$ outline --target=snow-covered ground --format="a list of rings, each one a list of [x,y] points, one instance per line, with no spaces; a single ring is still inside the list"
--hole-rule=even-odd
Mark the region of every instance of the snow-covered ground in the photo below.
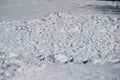
[[[32,19],[39,18],[45,15],[48,15],[54,12],[60,12],[76,14],[82,14],[86,15],[91,14],[103,16],[115,16],[120,17],[119,15],[120,13],[120,9],[115,9],[114,7],[110,7],[112,6],[112,2],[103,1],[95,0],[0,0],[0,20],[16,20],[14,19],[21,20],[19,19],[24,20],[29,20],[27,19],[31,20]],[[102,9],[104,11],[98,11]],[[115,12],[111,12],[114,11],[115,11]],[[117,11],[117,14],[116,12]],[[114,13],[116,14],[113,14]]]
[[[119,8],[114,7],[111,2],[104,1],[86,0],[0,0],[0,80],[120,80],[120,23]]]

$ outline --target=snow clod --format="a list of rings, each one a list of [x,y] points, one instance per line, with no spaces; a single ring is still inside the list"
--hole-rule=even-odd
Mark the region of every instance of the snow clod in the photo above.
[[[72,59],[67,56],[63,54],[58,54],[54,56],[56,60],[62,63],[65,63],[71,60]]]

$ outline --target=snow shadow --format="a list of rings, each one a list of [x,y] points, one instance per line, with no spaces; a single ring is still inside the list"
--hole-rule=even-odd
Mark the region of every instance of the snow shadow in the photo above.
[[[86,6],[92,9],[96,9],[95,10],[101,11],[105,14],[110,13],[111,14],[115,14],[119,15],[120,13],[120,7],[117,7],[109,5],[101,5],[103,6],[99,5],[88,5]]]
[[[102,1],[120,1],[120,0],[99,0]]]
[[[120,14],[120,7],[110,6],[111,5],[100,6],[96,5],[95,8],[98,10],[111,13],[118,14]]]

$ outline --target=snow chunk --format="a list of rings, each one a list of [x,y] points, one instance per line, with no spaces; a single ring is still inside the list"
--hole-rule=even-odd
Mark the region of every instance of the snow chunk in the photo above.
[[[69,57],[63,54],[57,54],[56,56],[55,54],[55,59],[60,62],[63,63],[67,62],[71,59]]]
[[[13,52],[10,52],[9,55],[10,58],[16,57],[18,55]]]

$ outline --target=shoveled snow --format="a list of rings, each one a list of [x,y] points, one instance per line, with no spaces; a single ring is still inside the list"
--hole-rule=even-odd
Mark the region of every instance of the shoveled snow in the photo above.
[[[37,19],[32,20],[28,21],[10,21],[12,22],[2,21],[0,23],[0,73],[2,76],[1,75],[0,79],[8,79],[14,76],[19,73],[20,70],[23,71],[30,67],[35,66],[39,67],[46,63],[60,63],[64,64],[66,62],[75,64],[79,63],[90,64],[95,64],[100,63],[98,64],[111,63],[115,63],[120,62],[120,18],[116,18],[105,16],[107,17],[101,17],[90,15],[81,15],[77,16],[69,14],[59,13],[52,13],[51,15]],[[29,72],[28,72],[24,74],[29,74]]]

